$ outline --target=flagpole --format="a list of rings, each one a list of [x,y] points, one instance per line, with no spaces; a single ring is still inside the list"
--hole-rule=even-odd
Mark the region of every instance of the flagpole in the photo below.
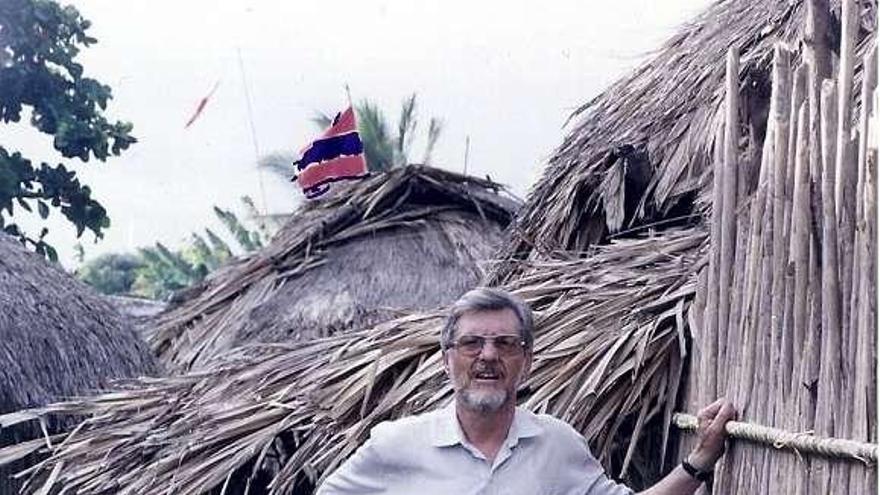
[[[355,114],[355,122],[357,122],[357,112],[354,106],[349,85],[346,81],[344,87],[346,94],[349,106],[352,110],[353,114]],[[366,155],[364,155],[364,161],[367,166],[367,170],[369,170],[369,165],[366,161]]]
[[[466,137],[465,147],[464,158],[464,172],[463,170],[464,175],[467,175],[468,161],[469,155],[470,141],[470,137],[468,134]]]
[[[240,72],[244,90],[247,113],[251,135],[255,158],[255,166],[257,167],[259,188],[262,210],[261,214],[265,217],[267,214],[267,204],[262,169],[259,165],[260,151],[254,122],[252,112],[252,107],[247,77],[246,76],[240,47],[236,47]]]
[[[346,93],[349,106],[354,110],[354,107],[351,94],[350,88],[347,82],[344,85],[344,86]]]

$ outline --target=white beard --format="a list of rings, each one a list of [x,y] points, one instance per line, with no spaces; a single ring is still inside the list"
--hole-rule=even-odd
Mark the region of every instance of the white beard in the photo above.
[[[509,395],[507,390],[476,390],[465,388],[458,393],[462,405],[471,410],[482,413],[492,413],[497,411],[509,400]]]

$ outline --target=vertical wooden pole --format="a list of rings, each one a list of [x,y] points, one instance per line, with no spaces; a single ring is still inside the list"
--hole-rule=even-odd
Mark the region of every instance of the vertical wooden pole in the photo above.
[[[786,398],[786,388],[780,384],[785,381],[786,373],[781,367],[782,345],[782,334],[785,266],[788,260],[784,242],[785,237],[783,232],[784,224],[785,196],[787,170],[787,154],[788,150],[791,78],[791,54],[787,47],[779,44],[774,49],[773,77],[771,92],[772,101],[770,118],[774,125],[773,170],[772,198],[773,270],[771,316],[770,324],[773,331],[774,341],[770,356],[775,368],[774,389],[780,398]]]
[[[710,240],[709,267],[707,284],[708,290],[704,320],[705,338],[702,343],[703,349],[700,369],[704,376],[700,381],[702,385],[700,397],[702,402],[706,403],[718,394],[716,374],[717,370],[719,341],[722,333],[718,325],[718,297],[719,289],[718,284],[720,269],[720,244],[722,224],[724,167],[723,161],[724,151],[724,125],[720,125],[716,133],[713,151],[713,198]]]
[[[854,54],[858,23],[858,9],[854,0],[841,0],[841,40],[838,78],[837,82],[838,92],[836,149],[835,168],[836,182],[834,196],[837,220],[840,224],[839,239],[840,259],[842,267],[846,267],[841,275],[841,289],[843,294],[849,295],[851,290],[851,272],[853,249],[853,239],[855,228],[855,194],[857,170],[854,162],[848,153],[852,124],[852,112],[851,108],[853,91]],[[847,328],[849,317],[849,307],[845,306],[842,316],[843,328]]]
[[[877,130],[870,126],[871,116],[877,113],[873,96],[877,80],[877,51],[875,46],[865,57],[863,62],[861,99],[862,105],[859,126],[857,204],[857,226],[855,247],[858,255],[854,256],[853,273],[853,290],[851,310],[851,328],[856,337],[854,345],[856,352],[853,385],[853,412],[852,439],[869,442],[877,439],[871,432],[877,413],[875,397],[877,385],[872,378],[876,376],[876,281],[875,277],[876,245],[876,174],[877,152],[876,143],[869,144],[873,133],[875,139]],[[860,467],[852,467],[849,482],[849,493],[876,492],[875,477],[871,470]]]
[[[804,37],[804,59],[808,68],[808,75],[806,88],[809,107],[807,134],[807,162],[813,193],[810,197],[809,205],[804,206],[811,219],[813,214],[822,215],[821,174],[820,105],[822,82],[832,74],[830,48],[827,44],[830,22],[830,6],[828,0],[807,0],[806,5],[807,15]],[[810,354],[802,359],[800,369],[800,383],[814,383],[818,378],[818,354],[821,344],[821,324],[817,321],[821,316],[821,275],[818,269],[819,253],[820,248],[812,230],[805,233],[809,247],[805,278],[807,297],[807,304],[800,316],[803,325],[795,324],[797,331],[803,331],[811,345],[809,349]],[[801,393],[799,414],[807,417],[801,418],[812,426],[814,419],[814,397]],[[823,480],[826,475],[811,469],[810,480]],[[814,486],[810,491],[817,491]],[[794,317],[799,318],[796,311]]]
[[[723,176],[723,199],[721,221],[721,236],[719,262],[718,334],[719,338],[718,355],[721,362],[726,362],[727,349],[728,319],[730,307],[732,271],[733,262],[735,257],[736,233],[736,204],[739,130],[739,52],[735,47],[727,51],[726,67],[725,126]],[[718,390],[723,389],[719,385]]]
[[[811,222],[809,188],[809,148],[808,137],[809,115],[809,100],[804,100],[798,113],[796,160],[794,164],[794,184],[792,213],[791,256],[794,272],[793,306],[791,311],[793,328],[801,334],[794,339],[804,350],[799,361],[798,372],[793,374],[793,383],[791,387],[796,396],[796,416],[798,424],[795,431],[805,431],[812,428],[814,407],[811,396],[813,392],[807,388],[812,382],[812,378],[805,369],[816,353],[817,339],[809,329],[808,282],[810,267],[810,226]],[[806,494],[808,489],[803,481],[795,487],[795,494]]]
[[[788,431],[797,431],[799,412],[799,407],[797,402],[799,387],[795,388],[800,368],[805,343],[802,339],[803,331],[796,331],[793,324],[795,277],[793,254],[790,249],[792,234],[793,192],[798,144],[799,120],[799,113],[806,97],[807,66],[802,62],[793,73],[789,119],[789,130],[788,151],[786,158],[783,220],[782,233],[782,247],[784,259],[782,323],[782,386],[787,396],[785,417],[782,423]],[[785,479],[790,481],[789,492],[793,488],[796,493],[805,489],[803,466],[790,459],[785,471]]]
[[[699,271],[696,291],[693,302],[688,311],[688,325],[691,330],[692,337],[691,342],[690,363],[687,382],[685,403],[690,410],[698,410],[704,402],[703,397],[705,393],[706,363],[707,341],[715,342],[715,335],[707,333],[705,318],[707,294],[710,289],[708,285],[708,277],[711,269],[708,265]],[[688,452],[693,444],[689,436],[683,436],[681,446],[684,452]],[[711,237],[708,242],[711,244]]]
[[[795,173],[799,140],[799,112],[806,99],[806,82],[808,70],[806,64],[801,64],[794,73],[792,92],[790,117],[789,150],[787,157],[785,200],[783,219],[783,244],[788,253],[786,257],[788,261],[785,266],[785,283],[783,311],[783,348],[788,349],[798,345],[802,345],[804,341],[804,333],[803,328],[794,327],[794,306],[795,284],[793,253],[791,249],[793,226]],[[783,370],[787,370],[790,376],[790,382],[796,382],[802,354],[794,351],[783,354]],[[796,410],[792,409],[788,416],[792,421],[796,416]],[[792,383],[785,387],[792,391]]]
[[[791,53],[787,46],[778,43],[774,48],[774,55],[771,92],[771,109],[768,119],[773,125],[773,152],[770,164],[772,168],[770,192],[767,209],[769,213],[766,225],[771,226],[768,246],[765,251],[765,261],[769,261],[770,277],[766,293],[769,314],[763,327],[769,332],[770,357],[769,362],[770,370],[766,401],[772,406],[768,416],[771,424],[780,424],[785,416],[786,402],[788,398],[787,387],[782,386],[786,379],[790,380],[790,375],[782,370],[783,355],[782,334],[784,291],[784,267],[787,262],[787,253],[783,241],[785,186],[788,147],[791,80]],[[771,462],[766,463],[764,475],[768,482],[763,488],[766,493],[778,492],[786,487],[782,474],[787,472],[788,456],[770,456]]]
[[[822,193],[824,198],[821,224],[822,230],[821,254],[822,258],[821,277],[822,299],[822,342],[819,365],[820,369],[817,396],[816,431],[827,436],[833,436],[839,426],[834,424],[841,418],[836,418],[836,411],[847,406],[840,401],[841,388],[841,318],[838,255],[838,243],[837,220],[833,202],[835,182],[834,137],[837,127],[836,116],[840,115],[836,107],[837,95],[835,83],[830,80],[826,80],[823,87],[821,105],[822,157]],[[817,463],[828,469],[833,464],[825,460],[816,459]],[[833,470],[839,472],[844,468],[840,463]],[[850,104],[841,101],[837,104]],[[831,485],[837,487],[838,481]]]

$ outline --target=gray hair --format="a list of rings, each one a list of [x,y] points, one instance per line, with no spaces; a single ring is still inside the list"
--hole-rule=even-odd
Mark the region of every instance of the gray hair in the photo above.
[[[484,287],[477,287],[461,296],[452,306],[445,323],[440,339],[441,349],[445,352],[452,344],[458,322],[461,316],[469,312],[486,311],[493,311],[509,309],[514,312],[520,323],[519,332],[527,350],[531,350],[533,343],[533,335],[534,325],[532,312],[529,306],[519,297],[501,289]]]

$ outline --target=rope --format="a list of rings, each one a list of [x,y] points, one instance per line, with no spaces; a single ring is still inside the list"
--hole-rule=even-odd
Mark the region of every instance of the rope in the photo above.
[[[822,455],[827,457],[857,460],[870,465],[876,464],[878,457],[878,445],[850,440],[815,436],[812,432],[806,432],[792,433],[776,428],[734,421],[729,421],[725,426],[726,432],[731,437],[768,445],[778,449],[790,448],[798,454],[807,453]],[[673,423],[677,428],[688,431],[696,431],[698,427],[698,418],[692,415],[680,413],[675,413],[673,417]]]

